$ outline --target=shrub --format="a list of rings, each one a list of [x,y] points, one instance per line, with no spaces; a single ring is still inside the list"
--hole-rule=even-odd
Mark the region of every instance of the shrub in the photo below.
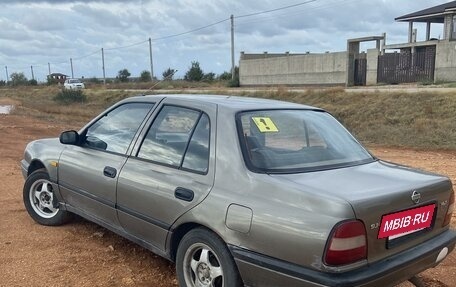
[[[140,79],[138,79],[142,82],[146,82],[151,81],[151,73],[149,71],[145,70],[143,71],[142,71],[140,75]]]
[[[168,81],[172,81],[173,79],[173,77],[176,72],[176,70],[169,68],[167,69],[162,73],[163,79],[164,80]]]
[[[210,73],[204,74],[203,78],[202,79],[203,81],[208,82],[212,82],[214,81],[216,76],[215,73],[211,72]]]
[[[121,82],[127,82],[130,80],[128,79],[131,75],[131,73],[127,70],[129,69],[121,69],[123,70],[119,70],[116,79]]]
[[[62,90],[52,99],[55,101],[63,104],[80,103],[84,103],[87,99],[86,95],[84,94],[82,90]]]
[[[195,61],[191,63],[191,66],[184,76],[184,80],[192,82],[194,81],[198,82],[202,80],[204,76],[204,73],[200,66],[199,62]]]
[[[235,78],[229,81],[228,80],[227,86],[230,87],[239,87],[240,85],[239,77],[235,77]]]
[[[17,73],[15,72],[10,75],[11,81],[12,86],[25,86],[28,84],[28,80],[24,74],[25,73]]]

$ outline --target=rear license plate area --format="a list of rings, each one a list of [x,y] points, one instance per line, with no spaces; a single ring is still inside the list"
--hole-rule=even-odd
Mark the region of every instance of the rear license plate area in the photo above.
[[[410,239],[418,236],[432,229],[435,219],[435,214],[436,204],[434,203],[418,207],[383,215],[382,218],[377,239],[387,238],[387,248],[390,248]]]

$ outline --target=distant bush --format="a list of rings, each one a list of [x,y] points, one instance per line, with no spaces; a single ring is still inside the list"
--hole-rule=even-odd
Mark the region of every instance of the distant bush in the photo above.
[[[47,78],[47,80],[46,84],[49,85],[54,85],[58,84],[58,81],[57,80],[53,78],[48,75]]]
[[[25,86],[28,84],[28,80],[24,74],[25,73],[17,73],[15,72],[10,75],[11,81],[12,86]]]
[[[33,79],[29,80],[29,85],[33,86],[37,86],[38,84],[37,80]]]
[[[140,76],[139,81],[144,82],[152,81],[151,80],[151,73],[149,71],[145,70],[141,72]]]
[[[200,66],[199,62],[195,61],[192,61],[191,63],[191,67],[189,68],[184,77],[184,80],[192,82],[198,82],[202,80],[204,76],[204,73]]]
[[[212,82],[214,81],[216,76],[215,73],[211,72],[210,73],[204,74],[203,79],[202,77],[202,81],[207,82]]]
[[[173,77],[176,72],[176,70],[169,68],[165,70],[162,74],[163,80],[170,81],[174,80],[173,79]]]
[[[240,85],[239,77],[235,77],[234,79],[228,81],[227,86],[230,87],[239,87]]]
[[[63,104],[80,103],[84,103],[87,99],[86,95],[84,94],[82,90],[62,90],[52,99],[55,101]]]

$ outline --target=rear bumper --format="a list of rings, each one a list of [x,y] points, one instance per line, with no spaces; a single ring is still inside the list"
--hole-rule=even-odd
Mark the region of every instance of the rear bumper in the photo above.
[[[456,242],[456,231],[448,230],[441,234],[419,245],[380,261],[351,271],[340,273],[326,273],[302,267],[298,265],[283,261],[236,247],[230,245],[230,249],[234,257],[242,277],[246,286],[358,286],[391,286],[407,280],[413,276],[421,272],[438,264],[437,259],[439,254],[443,249],[447,248],[449,253],[454,249]]]

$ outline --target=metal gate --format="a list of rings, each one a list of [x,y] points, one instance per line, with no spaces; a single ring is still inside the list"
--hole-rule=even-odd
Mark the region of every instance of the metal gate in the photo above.
[[[377,82],[380,83],[392,84],[418,82],[434,82],[435,57],[436,51],[435,46],[431,46],[429,47],[418,47],[415,53],[406,52],[396,53],[389,53],[379,56],[378,61]]]
[[[366,84],[367,64],[367,59],[365,58],[358,58],[360,59],[355,59],[355,63],[354,72],[355,73],[354,78],[354,85],[357,86],[365,86]]]

